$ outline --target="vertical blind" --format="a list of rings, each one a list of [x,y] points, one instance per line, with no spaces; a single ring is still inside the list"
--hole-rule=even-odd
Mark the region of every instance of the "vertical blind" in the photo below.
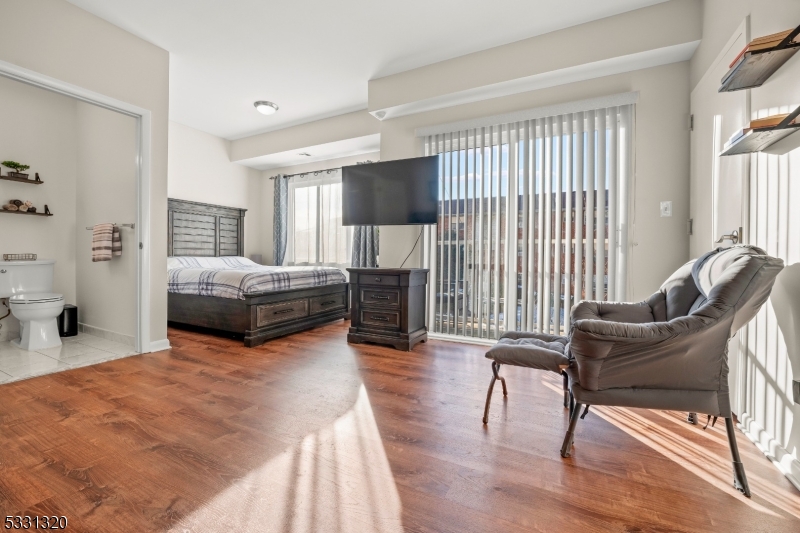
[[[556,334],[568,331],[570,306],[581,299],[620,300],[626,297],[628,208],[633,115],[633,104],[425,136],[424,140],[426,155],[441,154],[438,225],[425,227],[422,264],[430,269],[428,327],[433,333],[495,340],[508,330],[535,330]]]
[[[793,471],[791,450],[797,440],[794,436],[798,422],[796,402],[793,398],[793,381],[800,381],[800,376],[792,368],[794,353],[792,327],[788,321],[793,320],[794,296],[786,285],[780,288],[780,280],[771,294],[772,304],[763,306],[755,317],[737,334],[739,359],[736,363],[739,369],[739,398],[732,399],[745,433],[763,450],[769,450],[769,455],[782,471]],[[800,260],[800,241],[797,236],[800,225],[800,213],[795,206],[800,198],[800,189],[793,185],[800,176],[800,166],[793,163],[800,160],[794,152],[782,155],[755,153],[749,156],[749,187],[743,217],[745,224],[745,242],[763,248],[770,256],[782,258],[787,265],[787,274]],[[757,114],[752,117],[767,115],[766,109]],[[789,113],[792,108],[778,111]]]

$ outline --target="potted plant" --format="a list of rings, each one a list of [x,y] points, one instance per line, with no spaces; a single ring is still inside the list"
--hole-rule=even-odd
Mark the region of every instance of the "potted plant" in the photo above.
[[[13,161],[2,161],[0,164],[1,165],[14,170],[14,172],[9,171],[7,176],[12,177],[28,179],[29,175],[22,172],[30,168],[30,166],[26,165]]]

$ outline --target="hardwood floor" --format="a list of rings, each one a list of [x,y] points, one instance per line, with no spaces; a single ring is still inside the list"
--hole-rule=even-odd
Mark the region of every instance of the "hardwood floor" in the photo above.
[[[248,350],[238,341],[170,329],[172,349],[3,385],[0,393],[0,515],[66,515],[70,531],[143,531],[210,532],[257,531],[383,532],[672,531],[800,531],[800,494],[741,433],[739,442],[753,494],[751,501],[734,492],[723,425],[706,430],[683,423],[685,414],[628,409],[593,409],[578,427],[573,458],[561,459],[559,450],[567,422],[557,375],[503,367],[510,391],[506,402],[497,386],[487,427],[480,422],[491,368],[482,347],[431,341],[409,353],[372,345],[347,345],[345,322],[282,338]]]

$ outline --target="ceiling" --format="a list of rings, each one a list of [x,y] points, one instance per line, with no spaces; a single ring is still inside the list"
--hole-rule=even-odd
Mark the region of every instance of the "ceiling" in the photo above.
[[[236,161],[236,163],[259,170],[265,170],[321,161],[376,152],[380,151],[380,134],[373,134],[364,136],[305,147],[303,150],[292,150]]]
[[[439,0],[293,0],[67,0],[76,5],[170,52],[170,120],[228,139],[235,139],[366,108],[368,80],[665,1],[661,0]],[[252,105],[255,100],[268,100],[280,105],[280,111],[271,117],[258,114]]]

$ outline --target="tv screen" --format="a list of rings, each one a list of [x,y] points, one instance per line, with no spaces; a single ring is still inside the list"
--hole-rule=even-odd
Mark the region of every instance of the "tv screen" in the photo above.
[[[440,156],[439,155],[342,167],[342,178],[343,226],[363,225],[396,225],[435,224],[437,220]]]

